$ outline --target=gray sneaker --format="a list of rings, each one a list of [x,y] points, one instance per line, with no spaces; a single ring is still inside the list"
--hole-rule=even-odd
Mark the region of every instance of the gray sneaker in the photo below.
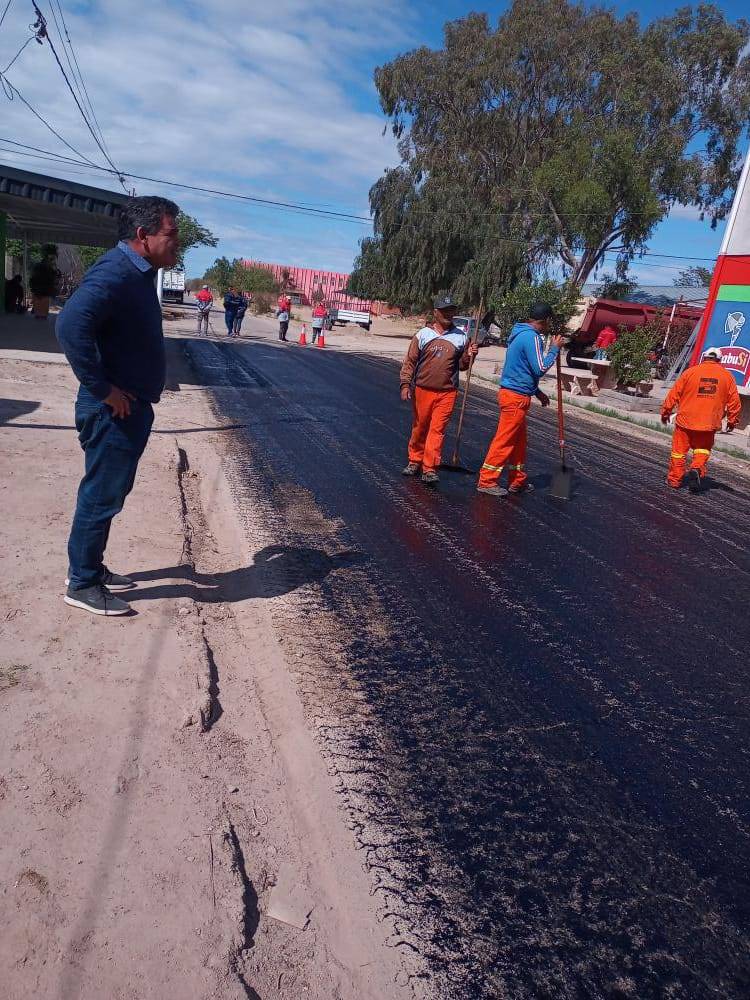
[[[429,470],[422,473],[421,479],[422,483],[426,485],[432,486],[436,485],[439,481],[439,477],[437,473],[433,470]]]
[[[77,607],[99,616],[121,616],[129,613],[133,610],[128,603],[110,593],[103,585],[99,583],[91,587],[75,590],[68,589],[63,601],[70,606]]]
[[[509,494],[517,494],[534,492],[535,488],[534,484],[530,482],[527,482],[519,486],[510,486],[508,490]]]
[[[419,463],[409,462],[406,467],[402,471],[402,475],[412,477],[418,475],[421,470],[421,466]]]
[[[489,486],[485,487],[481,486],[477,486],[477,492],[497,497],[506,497],[509,491],[504,488],[499,486]]]
[[[104,585],[110,592],[119,592],[129,590],[136,586],[133,580],[126,576],[114,573],[104,566],[103,573],[100,583]],[[65,578],[65,586],[69,588],[70,582],[69,578]]]

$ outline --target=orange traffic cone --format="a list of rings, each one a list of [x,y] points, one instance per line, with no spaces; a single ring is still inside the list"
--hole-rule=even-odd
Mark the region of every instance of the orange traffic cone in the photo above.
[[[317,348],[325,348],[325,340],[324,331],[321,327],[317,340]]]
[[[303,324],[301,333],[298,342],[300,346],[306,346],[307,342],[306,335],[306,324]]]

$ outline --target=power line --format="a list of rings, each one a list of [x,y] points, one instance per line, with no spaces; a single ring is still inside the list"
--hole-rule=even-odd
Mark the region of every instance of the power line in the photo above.
[[[95,142],[119,180],[124,189],[127,191],[123,175],[112,161],[95,132],[75,92],[72,87],[46,27],[46,20],[35,0],[32,0],[33,7],[42,23],[40,31],[47,40],[53,55],[68,88],[85,123]]]
[[[87,105],[90,111],[100,137],[105,148],[108,152],[108,147],[102,130],[100,125],[92,102],[87,89],[86,85],[68,29],[62,5],[61,0],[56,0],[57,5],[63,27],[67,41],[78,75],[86,100]]]
[[[287,202],[189,184],[132,173],[125,170],[121,176],[161,185],[171,186],[190,191],[244,201],[275,209],[282,209],[308,215],[344,221],[365,222],[370,224],[371,220],[351,214],[313,208],[299,203]],[[111,175],[114,171],[89,161],[78,160],[2,137],[0,142],[6,142],[22,149],[44,154],[63,163],[90,167]],[[637,253],[637,258],[649,257],[680,261],[695,261],[711,263],[715,261],[715,257],[703,257],[679,255],[647,250]],[[498,241],[530,247],[528,241],[499,236]],[[610,248],[602,256],[614,258],[621,252],[621,248]],[[678,269],[680,265],[653,264],[650,266],[668,269]]]
[[[23,96],[19,90],[15,87],[6,75],[0,73],[0,81],[8,97],[8,90],[11,95],[8,100],[13,100],[13,95],[17,96],[21,101],[45,127],[81,160],[85,161],[87,164],[100,170],[105,169],[95,163],[79,151],[60,135],[27,100]]]
[[[4,21],[13,0],[7,0],[7,3],[3,12],[2,16],[0,16],[0,26],[2,26],[3,21]]]

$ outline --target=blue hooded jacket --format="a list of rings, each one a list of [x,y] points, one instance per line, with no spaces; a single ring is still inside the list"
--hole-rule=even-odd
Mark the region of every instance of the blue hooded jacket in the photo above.
[[[539,381],[554,363],[559,351],[557,347],[552,347],[544,354],[544,339],[530,324],[523,322],[514,325],[509,336],[505,364],[499,383],[501,387],[523,395],[532,396],[538,391]]]

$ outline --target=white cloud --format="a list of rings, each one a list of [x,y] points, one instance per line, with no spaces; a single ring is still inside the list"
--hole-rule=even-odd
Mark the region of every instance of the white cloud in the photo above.
[[[384,167],[398,161],[393,137],[383,133],[383,119],[372,96],[371,71],[387,52],[410,47],[409,20],[398,0],[344,0],[336,5],[295,0],[240,5],[234,0],[212,0],[208,3],[101,0],[97,3],[63,0],[70,34],[114,163],[134,173],[292,201],[329,205],[367,215],[367,191]],[[365,227],[273,213],[225,201],[217,202],[168,188],[162,189],[207,224],[210,217],[222,241],[218,253],[231,246],[247,256],[260,256],[260,245],[275,259],[346,269]],[[9,72],[10,80],[71,144],[101,164],[102,158],[83,123],[47,46],[30,45]],[[55,151],[68,152],[17,100],[4,103],[0,135]],[[28,35],[29,11],[20,3],[12,5],[0,36],[0,67],[5,64]],[[93,183],[97,177],[78,174],[83,168],[16,160],[28,168]],[[117,187],[116,181],[102,174],[100,186]],[[62,59],[62,47],[51,22],[50,32]],[[156,186],[136,181],[139,192],[148,193]]]

